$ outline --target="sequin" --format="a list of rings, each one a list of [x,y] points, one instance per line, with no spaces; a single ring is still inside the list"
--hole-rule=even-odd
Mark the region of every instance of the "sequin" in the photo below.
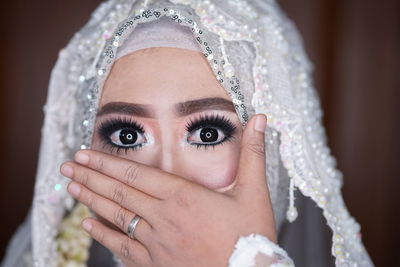
[[[58,191],[61,190],[62,187],[61,184],[57,184],[54,186],[54,190]]]
[[[133,1],[108,2],[96,11],[88,25],[76,35],[67,48],[60,52],[60,57],[68,69],[63,81],[66,85],[62,92],[56,91],[61,98],[46,109],[51,115],[48,120],[54,124],[45,124],[44,132],[51,132],[53,128],[63,133],[59,136],[49,136],[52,142],[57,146],[52,165],[57,167],[71,156],[72,152],[79,148],[80,141],[70,137],[81,131],[83,143],[80,148],[85,149],[90,147],[97,107],[103,83],[115,59],[115,53],[125,39],[138,23],[142,23],[166,16],[175,22],[192,29],[193,35],[202,47],[203,53],[213,57],[209,62],[216,78],[232,98],[236,110],[244,126],[250,115],[256,112],[267,114],[268,120],[268,133],[272,129],[278,133],[269,144],[269,149],[279,149],[279,154],[283,164],[297,188],[321,207],[334,235],[339,234],[342,239],[333,238],[333,248],[340,244],[340,249],[332,249],[333,253],[342,264],[355,265],[354,251],[362,251],[363,247],[358,237],[359,225],[353,220],[344,206],[340,191],[343,176],[336,168],[334,159],[327,150],[321,120],[322,114],[312,84],[308,62],[297,40],[297,36],[277,10],[272,0],[264,2],[272,12],[265,15],[256,8],[251,1],[229,0],[216,2],[212,1],[171,0],[166,8],[150,4],[148,8],[133,6]],[[46,238],[39,237],[32,241],[36,249],[35,264],[39,266],[49,266],[43,263],[51,262],[58,256],[51,239],[57,234],[55,229],[66,208],[48,205],[48,200],[54,201],[54,185],[64,180],[53,173],[48,173],[43,170],[37,184],[35,204],[38,209],[33,213],[34,230],[41,231]],[[65,190],[57,191],[61,203],[66,203],[70,200]],[[224,38],[227,60],[222,55],[218,37]],[[79,118],[71,123],[70,115],[74,104]],[[237,55],[248,51],[257,51],[244,60]],[[232,48],[235,41],[246,47],[238,52]],[[276,178],[274,170],[268,169],[269,180]],[[288,217],[295,218],[292,210]],[[228,68],[228,63],[232,65],[233,69]],[[229,13],[223,10],[229,7]],[[272,189],[273,202],[275,197]],[[235,18],[229,17],[233,13]]]

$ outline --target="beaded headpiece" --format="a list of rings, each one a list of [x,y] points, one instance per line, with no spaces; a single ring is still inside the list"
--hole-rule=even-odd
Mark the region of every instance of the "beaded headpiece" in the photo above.
[[[59,174],[59,166],[65,161],[71,159],[77,149],[90,147],[95,119],[103,84],[115,60],[119,48],[139,25],[162,19],[188,29],[207,60],[217,79],[231,98],[241,123],[245,125],[251,115],[264,112],[269,119],[266,133],[267,173],[272,202],[278,227],[283,220],[289,195],[288,220],[292,221],[298,216],[294,204],[293,190],[297,187],[302,194],[311,198],[322,210],[328,225],[332,231],[332,253],[336,258],[336,266],[370,266],[371,262],[360,240],[360,227],[348,213],[341,195],[342,175],[337,169],[326,143],[324,130],[321,123],[321,109],[310,78],[311,66],[304,53],[298,33],[273,0],[256,0],[252,1],[234,0],[160,0],[156,1],[110,0],[102,4],[93,14],[89,22],[75,35],[66,48],[61,51],[51,77],[47,102],[45,106],[45,119],[33,206],[32,223],[32,236],[33,256],[36,266],[49,266],[57,256],[54,240],[60,223],[66,211],[71,209],[74,203],[66,191],[67,180]]]
[[[116,56],[115,60],[132,53],[138,50],[155,47],[169,47],[185,49],[202,52],[199,44],[193,37],[191,30],[187,27],[183,27],[176,23],[171,22],[166,16],[151,22],[139,24],[135,29],[123,43],[118,50]]]

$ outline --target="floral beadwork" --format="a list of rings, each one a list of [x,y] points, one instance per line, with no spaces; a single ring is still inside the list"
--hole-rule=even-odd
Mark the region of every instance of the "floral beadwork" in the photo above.
[[[81,203],[77,203],[76,205],[69,215],[65,217],[60,225],[59,231],[56,239],[57,249],[59,257],[57,267],[68,267],[72,266],[79,267],[85,267],[87,261],[89,257],[89,250],[92,240],[90,236],[82,229],[81,225],[81,221],[86,218],[92,215],[88,208]]]
[[[41,153],[35,189],[32,218],[32,255],[35,267],[54,267],[60,253],[56,239],[60,224],[66,211],[71,210],[73,202],[66,192],[67,180],[58,173],[60,164],[72,158],[77,149],[90,147],[97,107],[103,84],[115,59],[116,52],[138,23],[145,23],[164,17],[191,29],[216,78],[231,97],[243,126],[253,113],[265,113],[268,118],[268,125],[266,133],[267,175],[275,217],[278,223],[282,221],[289,191],[297,189],[304,195],[309,197],[321,208],[332,233],[332,255],[336,256],[336,266],[371,266],[370,261],[360,239],[360,227],[347,211],[340,192],[342,177],[326,143],[325,134],[321,122],[321,108],[311,81],[311,66],[304,52],[296,29],[280,10],[274,0],[256,0],[252,1],[236,0],[217,1],[177,0],[138,1],[134,0],[108,0],[100,5],[84,28],[76,34],[66,48],[62,50],[52,75],[47,103],[44,109],[46,114],[42,140]],[[289,219],[295,219],[294,199],[292,196],[289,205]]]

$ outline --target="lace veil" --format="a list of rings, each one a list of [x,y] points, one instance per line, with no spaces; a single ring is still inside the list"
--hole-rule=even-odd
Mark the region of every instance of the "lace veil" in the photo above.
[[[59,174],[59,167],[64,161],[69,160],[78,149],[90,147],[97,107],[103,84],[116,58],[117,51],[137,25],[161,19],[168,19],[190,30],[218,80],[231,97],[240,120],[244,126],[254,113],[265,113],[268,118],[268,127],[266,131],[267,175],[278,231],[285,217],[291,222],[298,217],[293,193],[296,188],[305,196],[311,198],[322,211],[328,225],[332,231],[332,254],[335,258],[336,266],[373,266],[360,240],[360,226],[348,213],[341,195],[342,175],[336,168],[336,164],[326,143],[325,134],[321,122],[321,111],[316,93],[311,80],[312,67],[305,54],[297,30],[273,0],[206,0],[202,1],[190,0],[108,0],[98,7],[87,24],[77,32],[67,46],[60,51],[59,58],[52,72],[47,101],[44,109],[45,115],[35,189],[29,227],[22,228],[13,243],[31,238],[32,253],[35,266],[55,266],[56,249],[54,240],[64,214],[73,207],[74,201],[66,192],[68,180]]]

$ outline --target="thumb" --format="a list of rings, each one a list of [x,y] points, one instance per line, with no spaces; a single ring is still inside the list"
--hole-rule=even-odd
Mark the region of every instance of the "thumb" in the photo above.
[[[247,190],[246,189],[266,190],[266,180],[265,148],[265,132],[267,121],[265,114],[258,114],[253,116],[247,124],[245,129],[242,135],[240,157],[236,181],[235,192],[240,193]]]

